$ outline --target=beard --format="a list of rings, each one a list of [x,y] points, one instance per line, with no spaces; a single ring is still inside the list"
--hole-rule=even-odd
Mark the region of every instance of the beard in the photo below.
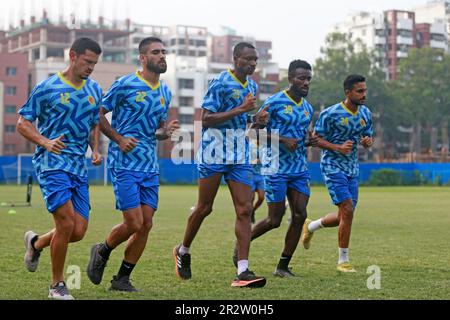
[[[165,66],[160,66],[158,62],[158,64],[154,64],[149,61],[148,60],[146,67],[149,71],[153,72],[158,74],[165,73],[167,69],[167,64],[163,65]]]

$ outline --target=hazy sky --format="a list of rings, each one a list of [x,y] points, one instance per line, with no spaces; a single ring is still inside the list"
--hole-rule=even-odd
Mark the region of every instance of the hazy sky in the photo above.
[[[236,30],[240,34],[253,36],[259,39],[272,41],[273,49],[273,60],[279,62],[281,67],[285,68],[290,60],[300,58],[312,62],[318,57],[326,35],[334,23],[343,21],[348,14],[364,10],[375,12],[392,9],[402,9],[409,10],[414,6],[425,4],[427,0],[318,0],[303,1],[299,0],[172,0],[76,0],[20,0],[10,1],[0,0],[0,27],[4,27],[10,20],[18,21],[18,17],[29,16],[29,12],[41,11],[44,6],[51,15],[58,16],[60,11],[66,16],[75,11],[78,16],[86,16],[90,13],[95,21],[99,11],[106,17],[122,19],[129,17],[134,21],[147,24],[163,25],[184,24],[207,27],[212,31],[217,30],[222,26],[228,26]]]

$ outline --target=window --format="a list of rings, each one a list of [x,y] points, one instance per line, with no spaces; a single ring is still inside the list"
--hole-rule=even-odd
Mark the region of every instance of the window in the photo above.
[[[206,51],[198,51],[198,57],[201,57],[206,56]]]
[[[180,124],[193,124],[193,115],[187,114],[180,114],[179,117]]]
[[[407,37],[412,37],[412,32],[411,30],[399,29],[397,32],[398,36]]]
[[[7,153],[15,152],[16,148],[17,147],[13,144],[5,144],[4,147],[4,152]]]
[[[183,107],[184,106],[193,106],[193,97],[188,97],[180,96],[179,99],[179,106]]]
[[[14,86],[7,86],[6,89],[6,95],[9,96],[15,96],[17,91],[17,88]]]
[[[179,80],[178,78],[178,88],[181,89],[193,89],[194,87],[194,80],[192,79],[184,79],[180,78]]]
[[[179,54],[177,55],[186,55],[186,51],[181,49],[179,49],[177,53]]]
[[[7,67],[6,70],[6,75],[9,76],[16,76],[17,74],[17,68],[15,67]]]
[[[5,133],[15,133],[15,125],[5,125]]]
[[[6,105],[5,108],[5,113],[8,114],[15,114],[16,112],[16,106],[12,105]]]
[[[196,56],[196,51],[194,50],[189,50],[189,51],[188,55],[191,56]]]
[[[206,46],[206,41],[204,40],[196,40],[196,46],[200,47],[201,46]]]
[[[183,45],[185,44],[185,39],[178,39],[178,44]]]

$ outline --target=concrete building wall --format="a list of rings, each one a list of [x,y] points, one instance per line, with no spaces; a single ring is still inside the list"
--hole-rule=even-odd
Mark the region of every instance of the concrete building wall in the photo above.
[[[29,152],[26,141],[20,135],[16,130],[16,125],[18,118],[17,112],[20,108],[27,100],[28,86],[27,56],[23,54],[0,53],[0,81],[3,85],[3,92],[0,97],[2,101],[0,111],[0,116],[2,124],[0,127],[1,132],[0,151],[0,155],[15,155],[19,153]]]

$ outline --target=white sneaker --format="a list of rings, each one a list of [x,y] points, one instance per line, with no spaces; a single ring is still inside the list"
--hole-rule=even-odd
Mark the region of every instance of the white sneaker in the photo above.
[[[26,267],[28,271],[33,272],[35,272],[38,266],[40,254],[41,250],[35,250],[31,244],[31,240],[36,236],[38,236],[39,235],[32,231],[27,231],[24,236],[25,249],[24,262]]]
[[[74,298],[69,292],[64,281],[60,281],[54,286],[50,286],[49,289],[49,293],[48,298],[58,300],[74,300]]]

